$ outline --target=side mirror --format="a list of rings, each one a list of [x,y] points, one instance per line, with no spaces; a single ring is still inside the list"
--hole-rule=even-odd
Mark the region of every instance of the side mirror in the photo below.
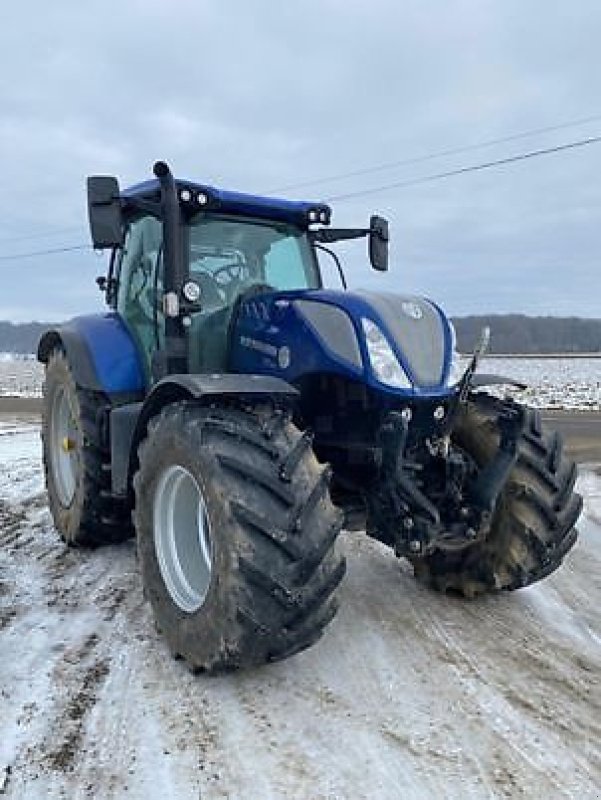
[[[91,236],[94,248],[98,249],[120,247],[123,243],[123,221],[118,181],[115,177],[103,176],[93,176],[87,178],[88,210]]]
[[[370,217],[369,242],[369,257],[372,268],[378,271],[388,271],[388,254],[389,232],[388,220],[375,215]]]

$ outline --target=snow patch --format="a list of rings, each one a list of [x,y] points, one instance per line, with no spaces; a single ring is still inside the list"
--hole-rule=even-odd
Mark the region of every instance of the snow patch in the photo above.
[[[479,371],[483,373],[491,373],[514,379],[528,386],[522,391],[510,386],[507,390],[519,402],[537,408],[552,410],[601,410],[601,358],[505,358],[500,357],[483,359]],[[490,392],[503,396],[505,390],[493,387]]]
[[[35,397],[40,397],[42,393],[42,387],[44,376],[44,367],[32,356],[16,356],[12,354],[2,353],[0,357],[0,396]]]

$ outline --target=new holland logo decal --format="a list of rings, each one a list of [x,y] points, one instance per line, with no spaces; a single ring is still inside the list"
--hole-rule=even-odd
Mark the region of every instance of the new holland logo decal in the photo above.
[[[423,311],[421,307],[416,303],[411,301],[404,301],[401,306],[402,310],[406,315],[415,320],[420,320],[423,316]]]

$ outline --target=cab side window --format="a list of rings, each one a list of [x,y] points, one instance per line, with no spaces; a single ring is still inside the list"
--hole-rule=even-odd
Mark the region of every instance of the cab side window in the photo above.
[[[265,282],[279,290],[309,288],[318,288],[319,284],[315,274],[315,270],[308,252],[303,252],[303,246],[306,251],[306,242],[296,237],[288,236],[272,243],[264,259]]]
[[[118,273],[117,309],[128,325],[136,339],[144,359],[147,371],[149,369],[151,356],[162,338],[163,321],[161,308],[162,288],[162,224],[155,218],[148,215],[132,222],[127,230]]]

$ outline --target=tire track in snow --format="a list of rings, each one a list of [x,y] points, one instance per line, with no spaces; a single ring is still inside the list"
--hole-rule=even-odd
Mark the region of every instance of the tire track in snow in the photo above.
[[[464,609],[462,624],[458,626],[451,602],[416,604],[415,613],[423,622],[424,630],[440,643],[465,689],[490,716],[491,723],[510,749],[518,752],[518,761],[526,761],[540,773],[542,783],[552,778],[548,791],[560,794],[565,790],[565,772],[572,774],[573,792],[568,796],[593,796],[601,776],[601,689],[599,679],[601,672],[601,649],[596,638],[581,633],[581,610],[590,606],[591,585],[568,558],[565,567],[545,582],[515,595],[488,598]],[[581,550],[576,550],[573,557],[592,565],[594,572],[596,556],[585,541]],[[545,626],[547,612],[541,620],[540,610],[550,607],[555,618],[555,627]],[[572,744],[562,764],[556,755],[565,746],[567,740]],[[557,629],[558,617],[568,620]],[[571,601],[565,604],[561,598],[567,595]]]

